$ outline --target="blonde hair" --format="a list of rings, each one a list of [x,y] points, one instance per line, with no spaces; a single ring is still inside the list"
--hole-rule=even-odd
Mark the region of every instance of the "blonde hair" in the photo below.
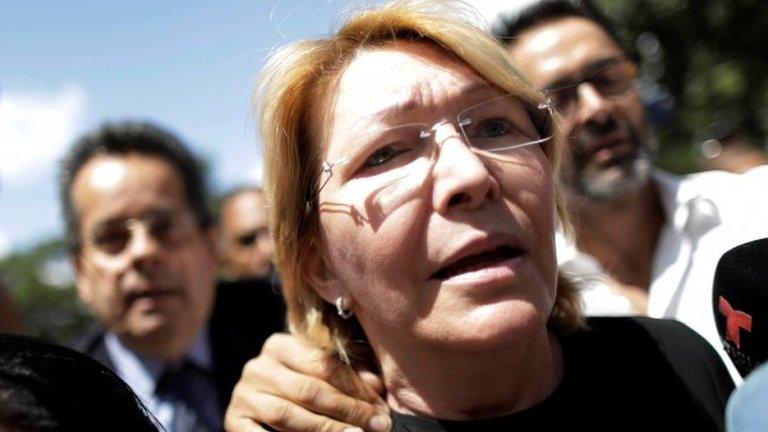
[[[289,329],[319,346],[334,352],[349,363],[351,355],[357,359],[370,362],[366,352],[367,343],[350,344],[363,336],[356,319],[342,320],[337,316],[334,307],[323,300],[301,275],[311,244],[318,235],[318,218],[311,201],[320,173],[320,144],[312,142],[309,125],[313,106],[330,98],[334,81],[361,50],[375,48],[400,39],[416,40],[434,44],[470,66],[487,81],[535,106],[543,102],[543,96],[525,81],[502,46],[491,35],[470,23],[471,9],[461,2],[441,0],[400,0],[359,14],[351,19],[334,35],[320,39],[300,41],[283,47],[270,58],[261,75],[254,99],[256,106],[260,105],[260,125],[265,157],[265,188],[269,204],[271,230],[274,236],[276,264],[280,274],[288,311]],[[571,283],[559,275],[557,295],[548,326],[558,332],[574,329],[582,324],[579,295]],[[564,137],[555,123],[554,138],[543,147],[554,172],[559,170]],[[557,192],[557,210],[561,223],[568,226],[563,200]]]

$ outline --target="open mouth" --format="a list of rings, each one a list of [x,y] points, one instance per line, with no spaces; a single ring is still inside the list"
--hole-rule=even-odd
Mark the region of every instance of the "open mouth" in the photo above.
[[[525,252],[521,249],[513,246],[503,245],[492,250],[468,256],[460,259],[439,270],[432,275],[432,279],[444,280],[457,275],[471,272],[483,269],[520,256]]]

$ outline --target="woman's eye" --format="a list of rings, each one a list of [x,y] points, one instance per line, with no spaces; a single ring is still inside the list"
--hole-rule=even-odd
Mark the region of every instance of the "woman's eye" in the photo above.
[[[371,168],[380,166],[388,163],[399,156],[410,151],[406,146],[397,146],[393,144],[390,144],[375,151],[364,163],[364,168]]]
[[[473,137],[484,138],[490,138],[506,136],[513,131],[514,127],[509,121],[503,118],[493,118],[482,121],[480,124],[479,123],[473,132]]]

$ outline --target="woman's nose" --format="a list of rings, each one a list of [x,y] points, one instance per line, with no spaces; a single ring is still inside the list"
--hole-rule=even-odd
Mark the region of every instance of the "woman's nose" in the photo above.
[[[453,133],[447,134],[447,128],[442,127],[434,132],[436,141],[439,148],[432,175],[434,176],[433,203],[438,212],[443,213],[459,210],[469,210],[479,208],[489,199],[494,200],[498,198],[500,194],[498,182],[486,165],[483,159],[472,150],[470,143],[466,142],[460,131],[453,129]]]

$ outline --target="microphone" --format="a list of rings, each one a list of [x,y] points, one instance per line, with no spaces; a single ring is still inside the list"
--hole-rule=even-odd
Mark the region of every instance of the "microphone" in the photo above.
[[[716,325],[725,350],[732,360],[741,375],[745,376],[768,358],[768,238],[745,243],[726,252],[719,261],[715,273],[713,289],[713,308]]]

